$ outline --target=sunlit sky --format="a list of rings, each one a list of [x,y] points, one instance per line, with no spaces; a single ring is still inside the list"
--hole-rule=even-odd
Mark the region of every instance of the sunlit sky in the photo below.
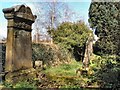
[[[4,17],[4,15],[2,11],[3,8],[8,8],[14,6],[18,4],[25,4],[31,8],[32,12],[34,12],[34,8],[35,9],[32,4],[34,2],[32,1],[37,2],[41,2],[39,1],[43,2],[44,1],[45,3],[46,0],[0,0],[0,38],[6,37],[7,35],[7,21]],[[88,11],[91,1],[92,0],[65,0],[66,3],[68,3],[69,7],[74,11],[80,16],[80,20],[81,18],[87,25],[88,23]],[[48,0],[46,1],[50,1],[52,0]]]

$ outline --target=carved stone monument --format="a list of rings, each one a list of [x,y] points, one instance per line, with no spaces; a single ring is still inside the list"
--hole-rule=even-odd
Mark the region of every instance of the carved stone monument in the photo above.
[[[3,9],[4,15],[5,17],[8,21],[7,30],[8,28],[7,35],[6,51],[6,55],[5,70],[7,72],[12,72],[20,70],[22,70],[26,69],[31,68],[33,67],[32,62],[32,41],[31,37],[32,25],[34,22],[36,18],[37,17],[33,15],[30,8],[24,5],[17,5],[17,6],[9,8]]]
[[[85,52],[83,61],[83,65],[85,69],[89,67],[90,61],[90,56],[92,55],[93,51],[93,38],[92,34],[90,34],[88,39],[86,43]]]

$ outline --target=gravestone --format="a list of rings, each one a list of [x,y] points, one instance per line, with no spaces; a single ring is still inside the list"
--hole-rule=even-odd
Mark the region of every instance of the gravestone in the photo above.
[[[5,17],[8,21],[7,30],[8,28],[7,32],[7,36],[6,49],[6,54],[5,71],[8,72],[12,72],[20,70],[24,70],[30,68],[32,68],[33,67],[32,62],[32,42],[31,35],[32,29],[32,25],[34,22],[36,18],[37,17],[33,15],[30,8],[24,5],[19,5],[9,8],[7,8],[3,9],[3,12]]]
[[[92,55],[93,51],[93,38],[92,34],[90,34],[86,43],[85,52],[83,62],[83,66],[85,69],[89,67],[90,61],[90,56]]]

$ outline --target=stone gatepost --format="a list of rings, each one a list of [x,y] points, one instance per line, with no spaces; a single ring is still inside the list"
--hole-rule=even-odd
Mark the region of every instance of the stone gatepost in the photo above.
[[[12,72],[20,70],[24,70],[30,68],[32,68],[33,67],[32,62],[32,41],[31,36],[32,28],[31,28],[36,18],[37,17],[33,15],[30,8],[25,6],[26,5],[17,5],[17,6],[9,8],[7,8],[3,9],[4,15],[5,17],[8,21],[7,30],[8,28],[7,35],[6,51],[6,55],[5,70],[7,72]]]

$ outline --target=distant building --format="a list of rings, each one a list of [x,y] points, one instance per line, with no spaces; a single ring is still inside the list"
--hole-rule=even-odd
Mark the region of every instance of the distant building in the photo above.
[[[52,44],[53,42],[51,37],[47,34],[41,34],[38,29],[38,27],[36,31],[36,32],[33,37],[33,42],[36,43],[42,43],[40,42],[48,43]]]

